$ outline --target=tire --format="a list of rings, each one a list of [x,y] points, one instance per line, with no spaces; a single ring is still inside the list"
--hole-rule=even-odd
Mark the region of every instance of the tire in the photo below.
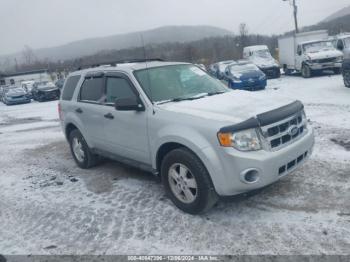
[[[190,214],[197,214],[202,213],[208,210],[217,202],[218,198],[208,172],[199,158],[192,152],[184,148],[179,148],[168,153],[164,158],[161,164],[161,175],[163,184],[166,192],[169,197],[176,206],[183,211]],[[194,199],[185,197],[189,194],[189,190]],[[182,186],[188,190],[181,190],[181,186]],[[174,175],[176,173],[176,178],[178,181],[175,180]]]
[[[280,78],[281,74],[280,70],[278,67],[275,71],[274,76],[274,78],[277,78],[275,79]]]
[[[333,70],[334,74],[341,74],[341,68],[336,68]]]
[[[84,138],[78,129],[75,129],[70,133],[69,138],[69,143],[72,155],[76,163],[79,167],[83,169],[87,169],[97,165],[99,159],[98,155],[95,154],[91,152],[91,150],[88,146]],[[81,153],[80,157],[75,150],[79,150],[78,149],[74,149],[75,143],[79,143],[81,152]]]
[[[346,70],[345,72],[345,69],[343,73],[344,85],[349,88],[350,88],[350,70]]]
[[[309,78],[312,77],[312,71],[308,65],[304,64],[303,64],[301,72],[303,77],[305,78]]]

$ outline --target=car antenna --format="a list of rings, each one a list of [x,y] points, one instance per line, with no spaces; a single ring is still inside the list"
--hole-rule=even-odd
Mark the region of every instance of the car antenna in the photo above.
[[[153,101],[153,97],[152,93],[150,77],[148,65],[146,53],[145,43],[144,40],[143,35],[144,34],[140,33],[143,49],[143,53],[145,61],[146,66],[147,78],[149,90],[151,98],[151,103],[154,104]],[[155,114],[154,107],[153,109],[153,114]]]

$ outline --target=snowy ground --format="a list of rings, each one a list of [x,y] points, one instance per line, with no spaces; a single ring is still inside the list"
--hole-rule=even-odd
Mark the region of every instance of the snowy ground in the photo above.
[[[326,76],[309,79],[298,77],[283,77],[278,80],[271,80],[266,91],[273,98],[276,93],[302,100],[305,104],[307,113],[316,132],[316,144],[313,156],[303,167],[288,177],[252,196],[238,197],[230,201],[221,202],[205,215],[193,216],[182,213],[165,197],[161,186],[151,175],[114,162],[109,162],[90,170],[79,170],[73,161],[57,120],[57,102],[35,103],[7,107],[0,103],[0,252],[6,254],[178,254],[350,254],[350,90],[344,87],[340,76]]]

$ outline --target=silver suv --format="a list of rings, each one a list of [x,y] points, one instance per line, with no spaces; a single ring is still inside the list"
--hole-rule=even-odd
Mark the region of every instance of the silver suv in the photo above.
[[[186,212],[193,214],[206,211],[215,204],[220,196],[231,196],[263,187],[274,182],[290,173],[298,167],[310,156],[314,143],[313,129],[308,125],[302,102],[268,96],[263,92],[254,93],[230,90],[220,82],[195,65],[185,63],[150,61],[91,68],[71,73],[65,83],[59,104],[59,114],[63,130],[69,143],[73,157],[80,168],[88,168],[97,164],[101,156],[109,158],[132,165],[160,176],[169,197],[177,207]]]

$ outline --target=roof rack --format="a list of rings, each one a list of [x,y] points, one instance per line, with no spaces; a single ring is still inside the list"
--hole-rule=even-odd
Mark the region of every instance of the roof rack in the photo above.
[[[155,61],[164,62],[165,60],[158,58],[148,58],[144,59],[135,59],[119,60],[115,61],[101,62],[97,64],[93,64],[85,65],[78,67],[77,70],[92,68],[103,66],[117,66],[118,64],[135,63],[153,62]]]

